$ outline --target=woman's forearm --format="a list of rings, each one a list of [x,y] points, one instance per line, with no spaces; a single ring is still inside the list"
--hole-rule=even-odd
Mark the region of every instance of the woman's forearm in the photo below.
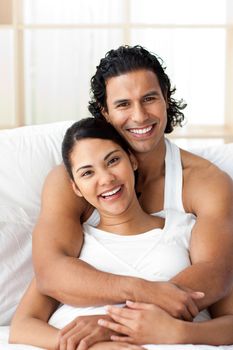
[[[10,329],[9,343],[27,344],[51,350],[57,350],[59,341],[59,330],[51,326],[45,322],[41,320],[33,318],[29,318],[25,320],[17,320],[17,322],[13,322]]]
[[[181,342],[185,344],[197,344],[220,345],[233,345],[233,315],[225,315],[227,316],[222,316],[214,319],[202,322],[183,322],[183,326],[179,328]]]

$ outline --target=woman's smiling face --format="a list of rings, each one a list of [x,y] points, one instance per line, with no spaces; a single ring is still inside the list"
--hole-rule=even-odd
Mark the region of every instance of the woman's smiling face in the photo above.
[[[73,188],[78,196],[82,196],[101,213],[116,215],[122,214],[129,206],[135,196],[134,181],[134,170],[136,170],[136,160],[133,156],[129,156],[118,144],[110,140],[87,138],[76,142],[71,153],[71,162],[74,181]]]

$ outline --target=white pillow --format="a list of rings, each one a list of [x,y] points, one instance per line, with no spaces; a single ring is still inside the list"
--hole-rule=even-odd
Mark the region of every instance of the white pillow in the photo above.
[[[0,157],[1,161],[0,166],[0,204],[7,205],[17,205],[27,211],[38,211],[40,204],[40,195],[42,186],[45,178],[49,171],[57,164],[61,163],[61,143],[65,130],[71,125],[72,121],[64,122],[40,125],[23,127],[10,130],[4,130],[0,131]]]
[[[233,180],[233,142],[228,144],[219,145],[215,146],[211,146],[207,147],[203,146],[203,148],[195,148],[191,150],[190,151],[199,155],[209,160],[216,165],[221,169],[230,175]]]
[[[1,325],[8,325],[19,301],[26,287],[31,279],[33,274],[31,258],[31,234],[33,226],[28,217],[22,208],[14,207],[8,207],[0,206],[0,254],[1,268],[0,309],[0,315]]]
[[[32,276],[31,249],[31,233],[38,215],[40,206],[40,199],[41,189],[46,176],[53,167],[61,162],[61,143],[65,130],[71,125],[72,121],[34,126],[30,126],[9,130],[4,130],[0,131],[0,235],[0,259],[1,263],[0,282],[0,325],[8,325],[18,303],[26,287]]]

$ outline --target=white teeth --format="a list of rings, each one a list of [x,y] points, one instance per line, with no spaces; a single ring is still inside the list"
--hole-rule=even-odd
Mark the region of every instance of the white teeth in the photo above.
[[[149,127],[141,129],[130,129],[128,130],[132,133],[139,134],[144,134],[150,131],[151,131],[153,126],[149,126]]]
[[[119,187],[111,191],[107,192],[101,194],[101,196],[105,197],[113,195],[118,192],[121,188],[121,186],[119,186]]]

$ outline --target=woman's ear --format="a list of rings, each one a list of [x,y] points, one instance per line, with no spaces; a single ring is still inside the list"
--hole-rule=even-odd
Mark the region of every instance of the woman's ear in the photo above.
[[[135,172],[138,168],[138,162],[135,156],[130,152],[129,156],[132,167]]]
[[[72,186],[73,190],[77,196],[82,197],[83,197],[83,196],[78,187],[74,181],[72,181]]]

